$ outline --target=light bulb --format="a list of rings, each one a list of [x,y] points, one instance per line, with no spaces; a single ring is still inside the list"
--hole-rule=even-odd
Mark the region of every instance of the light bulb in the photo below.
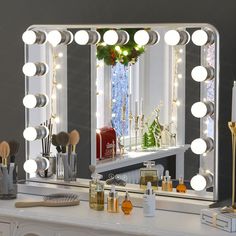
[[[24,138],[28,141],[33,141],[37,139],[42,139],[47,137],[49,133],[49,131],[47,127],[45,126],[39,126],[35,127],[28,127],[24,130],[23,134]]]
[[[183,75],[181,74],[179,74],[177,75],[178,79],[182,79],[183,77]]]
[[[191,146],[191,148],[192,152],[198,155],[200,155],[204,153],[212,151],[214,147],[214,143],[212,139],[208,137],[209,138],[202,139],[204,138],[198,138],[192,141]]]
[[[208,170],[206,170],[206,171],[200,174],[198,174],[193,177],[192,178],[190,182],[191,187],[196,191],[203,191],[205,189],[209,188],[213,186],[213,174]]]
[[[137,45],[142,46],[149,45],[153,45],[159,42],[160,38],[159,34],[155,31],[149,30],[138,30],[134,35],[134,40]]]
[[[58,52],[58,57],[61,58],[63,57],[63,53],[61,51],[59,54]]]
[[[53,30],[48,33],[47,39],[50,44],[54,47],[56,47],[56,46],[61,44],[64,45],[70,44],[73,40],[73,35],[70,31],[64,30],[60,31],[56,30]]]
[[[126,44],[129,40],[129,35],[126,31],[122,30],[109,30],[104,33],[103,38],[104,42],[108,45],[113,45],[117,44],[118,45],[122,45]]]
[[[48,103],[48,99],[47,95],[43,94],[39,94],[33,95],[34,94],[29,94],[25,96],[23,100],[23,103],[25,107],[31,109],[31,108],[42,107],[46,106]]]
[[[56,98],[56,94],[52,94],[51,97],[52,100],[55,100]]]
[[[24,165],[23,166],[25,172],[31,174],[36,172],[38,168],[37,166],[37,162],[36,161],[31,159],[32,160],[29,160],[25,161]]]
[[[46,33],[42,31],[28,30],[24,32],[22,36],[22,39],[24,43],[29,45],[38,44],[42,44],[46,42],[46,37],[47,39]]]
[[[57,117],[55,117],[54,121],[55,119],[55,123],[58,123],[56,124],[60,123],[60,119],[57,115]]]
[[[30,62],[26,63],[25,63],[22,69],[23,73],[27,76],[29,77],[36,76],[40,76],[45,75],[48,71],[48,67],[45,63],[39,62],[35,63]]]
[[[167,44],[171,46],[180,45],[185,45],[189,42],[190,38],[190,36],[188,32],[183,30],[179,31],[181,30],[170,30],[165,33],[164,39]]]
[[[85,30],[80,30],[78,31],[77,31],[74,38],[75,38],[75,42],[80,45],[87,45],[96,44],[100,41],[101,37],[99,33],[97,31]]]
[[[126,49],[124,52],[123,50],[123,55],[126,56],[128,55],[128,51]]]
[[[214,112],[214,107],[213,103],[209,102],[197,102],[193,104],[191,108],[191,112],[194,117],[198,118],[202,118],[208,115],[212,115]]]
[[[212,80],[214,77],[214,69],[211,67],[197,66],[192,69],[191,75],[193,79],[194,80],[198,82],[202,82],[208,80]]]
[[[190,182],[191,187],[196,191],[202,191],[206,188],[207,184],[206,180],[202,175],[198,174],[193,177],[192,178]]]
[[[56,86],[58,90],[61,90],[62,88],[62,84],[60,83],[59,82]]]
[[[200,29],[195,31],[194,32],[192,35],[192,41],[195,45],[199,46],[203,46],[207,44],[212,44],[214,41],[214,36],[212,32],[208,30],[209,31],[207,31]]]

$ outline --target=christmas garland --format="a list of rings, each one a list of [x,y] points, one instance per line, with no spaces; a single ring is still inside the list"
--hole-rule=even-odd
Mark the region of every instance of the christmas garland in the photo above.
[[[124,45],[107,45],[103,42],[101,40],[101,42],[97,44],[97,56],[98,60],[104,60],[104,63],[108,65],[112,65],[113,66],[118,62],[126,66],[131,63],[131,64],[135,64],[137,62],[138,58],[145,50],[146,49],[142,46],[137,45],[134,40],[134,33],[140,29],[125,29],[125,31],[129,34],[130,38],[128,43]],[[99,29],[97,30],[100,34],[102,39],[104,34],[108,29]]]

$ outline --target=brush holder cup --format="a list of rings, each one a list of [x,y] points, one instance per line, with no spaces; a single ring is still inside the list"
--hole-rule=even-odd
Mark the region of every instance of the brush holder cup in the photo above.
[[[69,156],[68,153],[59,153],[57,154],[56,175],[58,180],[71,181],[76,181],[77,169],[77,154],[75,153],[71,153]]]
[[[44,178],[51,178],[55,177],[56,173],[56,157],[54,155],[48,154],[43,154],[39,157],[41,158],[43,157],[47,159],[48,161],[48,166],[46,170],[42,169],[38,170],[37,174],[38,174],[39,177]]]
[[[4,165],[0,164],[0,199],[3,200],[13,199],[17,198],[17,166],[13,163],[11,163],[6,166],[2,166]]]

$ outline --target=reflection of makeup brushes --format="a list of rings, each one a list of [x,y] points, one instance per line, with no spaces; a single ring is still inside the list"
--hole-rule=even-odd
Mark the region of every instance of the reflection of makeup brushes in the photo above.
[[[7,160],[9,156],[10,152],[10,148],[9,144],[5,141],[4,141],[0,143],[0,155],[2,158],[2,163],[4,167],[7,167],[7,162],[8,162]]]
[[[57,143],[56,136],[54,133],[52,136],[51,142],[52,140],[52,145],[56,146],[56,149],[58,153],[61,153],[62,151],[60,146],[61,145]]]
[[[69,143],[72,147],[71,152],[74,153],[75,153],[76,149],[76,145],[79,143],[80,139],[80,135],[78,131],[76,130],[72,130],[74,131],[71,131],[69,135],[70,139],[69,138]]]
[[[62,153],[66,153],[67,151],[67,147],[69,143],[69,134],[65,132],[60,132],[60,133],[56,135],[56,140],[58,144],[62,146]]]

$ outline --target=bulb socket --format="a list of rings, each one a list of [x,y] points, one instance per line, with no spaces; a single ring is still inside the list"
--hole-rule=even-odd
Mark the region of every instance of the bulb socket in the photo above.
[[[44,63],[40,62],[36,62],[38,63],[35,63],[36,68],[36,72],[35,75],[40,76],[41,76],[45,75],[48,71],[48,66]]]
[[[187,31],[183,30],[180,31],[178,30],[180,37],[180,39],[178,45],[185,45],[189,43],[190,39],[190,35]]]
[[[203,176],[206,180],[206,189],[212,187],[213,187],[214,183],[213,185],[213,180],[214,178],[213,173],[212,173],[208,170],[206,170],[204,174],[203,175]]]
[[[63,31],[59,31],[59,32],[61,35],[61,42],[60,40],[59,44],[67,45],[70,44],[73,40],[73,34],[69,31],[65,30]]]
[[[47,36],[45,32],[43,31],[34,31],[34,32],[36,36],[35,44],[44,44],[46,42],[47,38]]]
[[[100,34],[96,31],[86,30],[80,30],[76,32],[75,36],[75,40],[77,44],[82,45],[93,45],[98,43],[99,41],[100,43],[101,38]]]
[[[47,137],[49,133],[48,128],[45,126],[37,126],[36,128],[35,126],[36,133],[37,131],[37,135],[36,139],[43,139]]]
[[[35,160],[37,164],[37,171],[43,171],[48,169],[49,167],[49,161],[44,157],[37,157]]]
[[[123,45],[126,44],[129,40],[129,35],[126,31],[122,30],[117,30],[118,38],[117,43],[115,44],[119,45]]]
[[[38,108],[46,106],[48,103],[48,99],[47,95],[43,94],[35,94],[36,100],[37,102],[35,107],[40,107]]]
[[[160,36],[157,32],[152,30],[149,30],[147,31],[149,35],[149,40],[147,44],[149,45],[153,45],[159,42],[160,38]]]

